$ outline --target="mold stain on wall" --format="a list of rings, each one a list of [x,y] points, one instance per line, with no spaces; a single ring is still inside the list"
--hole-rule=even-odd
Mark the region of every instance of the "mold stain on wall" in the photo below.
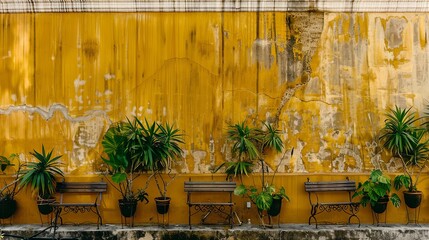
[[[248,120],[261,127],[261,121],[273,124],[281,129],[287,152],[295,148],[292,158],[283,153],[269,158],[270,165],[281,163],[280,172],[364,172],[377,166],[394,171],[397,164],[382,152],[377,138],[386,108],[397,104],[402,107],[413,106],[421,112],[424,108],[429,89],[428,77],[429,53],[427,42],[429,23],[427,14],[317,13],[241,12],[237,13],[118,13],[6,14],[0,15],[0,57],[0,110],[2,154],[14,152],[27,152],[43,144],[55,148],[58,153],[65,154],[66,172],[77,175],[96,173],[102,149],[100,145],[101,137],[110,123],[134,116],[152,121],[173,122],[185,133],[184,160],[175,170],[184,173],[209,173],[214,166],[231,157],[225,135],[227,124]]]

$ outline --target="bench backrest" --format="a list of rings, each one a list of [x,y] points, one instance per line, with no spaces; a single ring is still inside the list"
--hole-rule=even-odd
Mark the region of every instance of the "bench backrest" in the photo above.
[[[58,182],[56,186],[56,191],[60,193],[99,193],[106,192],[107,190],[107,183],[105,182]]]
[[[226,182],[228,181],[220,182],[199,182],[187,181],[189,182],[184,182],[184,191],[189,193],[190,192],[227,192],[231,193],[235,190],[236,186],[236,182]]]
[[[308,181],[304,183],[306,193],[307,192],[308,192],[310,204],[319,203],[319,194],[317,193],[330,192],[347,192],[349,202],[352,202],[352,193],[356,191],[356,183],[355,181],[351,181],[347,179],[348,180],[338,181],[332,181],[310,182],[309,178]],[[323,194],[326,195],[333,195],[331,194]]]
[[[355,181],[351,181],[347,180],[345,181],[341,181],[321,182],[309,182],[309,181],[304,183],[305,189],[305,191],[310,192],[319,192],[340,191],[356,191],[356,185]]]

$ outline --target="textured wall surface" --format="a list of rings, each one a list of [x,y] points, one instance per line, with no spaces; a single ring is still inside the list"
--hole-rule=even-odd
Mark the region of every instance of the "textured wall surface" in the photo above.
[[[29,151],[40,148],[42,143],[49,148],[55,147],[55,154],[63,154],[64,170],[71,177],[96,177],[100,166],[101,137],[111,122],[135,116],[153,121],[170,121],[185,132],[184,160],[176,166],[177,172],[193,174],[209,173],[213,167],[230,157],[224,134],[227,125],[248,119],[261,126],[260,120],[277,124],[287,145],[286,151],[296,148],[292,157],[270,156],[268,162],[272,166],[281,162],[279,170],[283,174],[310,173],[348,173],[365,174],[376,166],[395,172],[399,165],[381,150],[376,137],[384,119],[383,112],[396,104],[403,107],[412,106],[421,113],[424,109],[429,90],[429,48],[427,43],[429,31],[429,14],[406,13],[239,12],[195,12],[191,13],[68,13],[0,14],[0,146],[0,154],[20,153],[22,161],[30,161]],[[304,192],[292,190],[294,198],[305,197]],[[306,221],[297,215],[296,221]]]
[[[0,15],[2,39],[0,49],[1,104],[0,108],[2,153],[27,152],[43,143],[65,156],[66,172],[92,173],[96,171],[100,152],[100,138],[110,123],[133,115],[151,120],[173,122],[186,133],[185,160],[178,170],[184,173],[198,173],[209,172],[209,168],[229,157],[224,136],[226,125],[251,118],[278,124],[289,149],[295,147],[294,157],[282,162],[281,172],[361,172],[377,167],[381,158],[376,139],[386,108],[397,104],[404,107],[413,106],[418,110],[423,110],[428,91],[428,16],[424,14],[395,14],[277,13],[183,13],[87,14],[22,14]],[[387,167],[394,170],[395,164],[389,162]]]

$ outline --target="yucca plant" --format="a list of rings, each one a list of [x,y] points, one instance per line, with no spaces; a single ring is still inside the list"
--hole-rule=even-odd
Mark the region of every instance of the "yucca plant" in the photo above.
[[[417,185],[419,177],[427,162],[429,151],[429,143],[425,136],[427,130],[416,124],[422,119],[416,117],[416,113],[411,111],[413,108],[401,108],[395,105],[395,109],[390,109],[386,116],[385,124],[382,130],[380,140],[384,141],[384,147],[390,150],[394,157],[400,158],[404,174],[397,176],[394,180],[394,185],[397,190],[404,186],[409,192],[417,191]],[[415,179],[413,179],[413,175],[415,175]]]
[[[150,123],[145,119],[144,122],[135,117],[133,120],[128,119],[124,122],[119,122],[112,125],[104,136],[102,143],[105,153],[108,157],[103,157],[104,162],[109,166],[109,173],[113,182],[117,184],[116,189],[121,192],[123,199],[130,200],[148,201],[146,189],[153,178],[162,198],[166,198],[167,190],[168,186],[175,177],[169,174],[170,180],[166,180],[164,174],[165,169],[171,171],[171,162],[181,157],[182,151],[179,144],[183,144],[183,136],[177,128],[173,125],[154,122]],[[142,174],[142,173],[151,172],[145,186],[135,191],[133,189],[133,181]]]
[[[63,155],[55,156],[52,155],[54,149],[48,152],[45,151],[44,145],[42,145],[42,150],[43,151],[39,152],[33,149],[33,152],[29,153],[37,160],[34,162],[29,162],[26,164],[24,164],[24,168],[20,176],[20,182],[19,186],[24,188],[28,186],[32,189],[32,194],[44,199],[52,197],[55,193],[56,181],[56,177],[60,176],[64,177],[63,172],[60,168],[62,164],[60,161],[61,156]]]
[[[162,124],[154,122],[155,123],[149,124],[145,119],[145,124],[143,124],[137,119],[141,130],[143,134],[143,140],[135,147],[136,153],[142,156],[143,166],[149,171],[151,171],[157,187],[162,199],[167,198],[167,186],[171,183],[175,176],[171,174],[171,166],[174,160],[182,159],[181,158],[183,151],[179,145],[184,144],[183,135],[178,128],[168,123]],[[169,180],[165,178],[164,172],[166,172]]]
[[[251,171],[254,165],[254,161],[260,157],[260,153],[257,146],[262,142],[263,136],[262,132],[257,128],[249,127],[243,120],[243,122],[231,125],[228,126],[227,133],[227,137],[228,141],[232,142],[231,152],[233,160],[231,161],[224,162],[215,169],[215,172],[219,171],[220,169],[225,168],[225,173],[227,174],[227,178],[232,177],[237,177],[237,175],[242,183],[242,175],[248,175]]]
[[[233,160],[223,163],[215,170],[217,171],[225,166],[225,171],[228,179],[232,176],[239,177],[241,184],[237,186],[234,192],[235,195],[248,197],[258,208],[258,215],[263,225],[265,225],[263,218],[265,210],[270,217],[275,216],[280,213],[282,199],[289,200],[284,187],[277,188],[273,183],[274,177],[278,169],[278,165],[274,173],[271,182],[267,182],[265,178],[266,172],[266,164],[263,155],[269,150],[274,151],[277,153],[282,152],[284,145],[280,135],[280,131],[276,129],[267,123],[263,123],[261,129],[249,126],[244,122],[228,126],[227,133],[227,139],[232,142],[231,152]],[[259,162],[262,171],[261,180],[261,186],[257,186],[253,185],[247,186],[243,184],[243,176],[251,173],[252,167]],[[274,202],[276,206],[273,208]]]

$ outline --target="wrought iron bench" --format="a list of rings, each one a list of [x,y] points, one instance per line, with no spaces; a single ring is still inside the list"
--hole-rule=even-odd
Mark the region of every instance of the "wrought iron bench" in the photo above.
[[[236,187],[236,183],[227,181],[223,182],[195,182],[189,181],[184,183],[184,191],[187,192],[188,218],[190,230],[192,228],[191,221],[191,216],[192,216],[198,213],[205,213],[202,217],[201,221],[203,224],[206,219],[211,213],[215,213],[224,217],[228,222],[232,229],[233,226],[233,208],[234,204],[232,200],[232,194]],[[191,196],[192,193],[202,193],[206,194],[215,193],[224,193],[229,194],[229,201],[216,201],[216,198],[212,198],[215,200],[208,202],[196,202],[192,201]],[[194,208],[193,213],[190,209]]]
[[[101,203],[102,197],[102,193],[107,191],[107,182],[59,182],[56,187],[56,191],[60,194],[60,201],[53,204],[55,211],[55,217],[54,224],[56,227],[59,218],[62,224],[61,212],[68,213],[77,213],[92,212],[97,215],[97,229],[102,223],[102,218],[100,214],[99,207]],[[63,195],[69,193],[92,194],[97,194],[94,202],[63,202]]]
[[[325,212],[332,212],[334,211],[343,212],[349,215],[348,224],[350,224],[353,217],[357,218],[360,228],[360,219],[356,214],[359,209],[359,202],[352,202],[352,196],[356,189],[356,185],[355,181],[350,181],[348,178],[344,181],[334,181],[314,182],[310,182],[310,180],[308,177],[308,181],[304,183],[305,189],[309,196],[309,200],[311,207],[310,216],[308,221],[310,226],[312,218],[316,224],[317,229],[318,223],[315,215]],[[332,200],[332,194],[336,192],[335,197],[343,197],[344,201],[333,202],[331,201],[322,201],[319,195],[330,195]],[[348,194],[341,194],[341,192],[345,192]],[[348,195],[347,199],[344,195]]]

